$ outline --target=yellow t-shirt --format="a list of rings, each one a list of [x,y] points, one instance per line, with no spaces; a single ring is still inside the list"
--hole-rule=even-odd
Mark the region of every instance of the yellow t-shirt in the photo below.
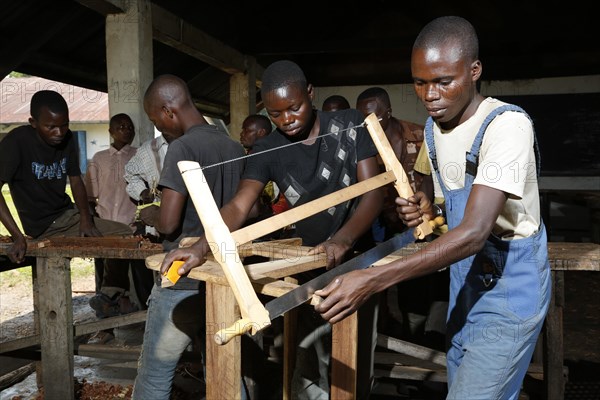
[[[425,175],[431,175],[431,166],[429,160],[428,152],[427,148],[424,144],[420,149],[414,166],[414,170]]]
[[[473,185],[483,185],[497,189],[510,195],[494,226],[493,233],[503,239],[507,240],[528,237],[537,232],[540,224],[540,207],[535,158],[533,146],[534,134],[531,122],[524,114],[517,112],[505,112],[494,119],[488,126],[481,145],[477,175]],[[434,123],[434,133],[438,165],[444,186],[450,190],[464,188],[465,170],[465,155],[470,149],[474,139],[483,121],[492,110],[507,103],[488,97],[481,103],[473,116],[452,130],[442,132],[438,125]],[[435,197],[443,197],[437,174],[433,174]]]

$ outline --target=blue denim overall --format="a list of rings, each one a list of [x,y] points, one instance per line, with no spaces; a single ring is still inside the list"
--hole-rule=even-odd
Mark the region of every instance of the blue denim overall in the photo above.
[[[450,299],[447,320],[447,363],[449,392],[447,398],[464,400],[517,399],[524,376],[526,372],[549,305],[551,284],[545,226],[540,222],[539,231],[531,237],[505,241],[491,233],[480,252],[451,265]],[[477,170],[478,157],[484,133],[490,122],[498,115],[506,111],[526,112],[511,104],[494,109],[484,121],[466,157],[465,188],[454,190],[448,190],[441,179],[437,163],[433,132],[433,121],[429,117],[425,129],[425,135],[432,163],[444,195],[448,226],[451,230],[462,222],[467,202]],[[535,143],[536,158],[540,160]]]

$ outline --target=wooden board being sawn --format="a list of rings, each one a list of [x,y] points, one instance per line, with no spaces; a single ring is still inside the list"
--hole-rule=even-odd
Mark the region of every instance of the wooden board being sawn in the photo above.
[[[252,322],[252,335],[270,325],[270,319],[268,313],[258,298],[237,252],[237,244],[246,243],[279,229],[346,201],[359,196],[371,190],[393,183],[400,196],[406,198],[412,196],[413,192],[405,172],[395,155],[374,113],[365,119],[367,128],[386,168],[386,172],[333,193],[231,233],[222,219],[200,166],[197,162],[185,161],[178,162],[179,168],[205,230],[205,234],[216,261],[221,265],[239,306],[242,318]],[[422,238],[432,232],[428,221],[424,221],[416,230],[418,237]]]

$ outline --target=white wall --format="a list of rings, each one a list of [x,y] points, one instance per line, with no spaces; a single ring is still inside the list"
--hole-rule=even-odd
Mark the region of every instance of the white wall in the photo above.
[[[530,80],[504,81],[482,81],[481,88],[481,93],[486,96],[499,96],[556,94],[579,93],[593,93],[600,92],[600,75],[559,78],[550,78]],[[391,99],[393,115],[398,118],[418,123],[424,123],[427,115],[417,98],[412,84],[400,84],[396,85],[378,85],[335,87],[315,87],[315,106],[320,109],[324,100],[330,95],[337,94],[345,97],[353,108],[356,104],[356,97],[364,90],[373,86],[380,86],[387,90]]]
[[[315,98],[314,105],[320,109],[324,100],[331,95],[337,94],[345,97],[353,108],[356,106],[356,99],[361,92],[370,87],[377,86],[384,88],[389,94],[392,105],[392,114],[397,118],[410,121],[423,123],[427,117],[427,114],[417,98],[412,84],[401,84],[393,85],[375,84],[373,85],[337,87],[319,87],[315,88]]]
[[[97,124],[70,123],[69,128],[73,131],[86,131],[86,147],[87,159],[90,160],[96,152],[107,149],[110,145],[110,135],[108,131],[108,123]]]

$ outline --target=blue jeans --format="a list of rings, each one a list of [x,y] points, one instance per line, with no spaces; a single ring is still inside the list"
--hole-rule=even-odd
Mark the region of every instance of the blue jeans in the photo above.
[[[204,290],[177,290],[162,288],[155,285],[152,290],[150,297],[142,350],[138,364],[138,372],[134,385],[132,399],[145,400],[169,400],[176,368],[182,354],[195,337],[200,336],[203,356],[205,344],[204,332],[205,326],[205,297]]]

